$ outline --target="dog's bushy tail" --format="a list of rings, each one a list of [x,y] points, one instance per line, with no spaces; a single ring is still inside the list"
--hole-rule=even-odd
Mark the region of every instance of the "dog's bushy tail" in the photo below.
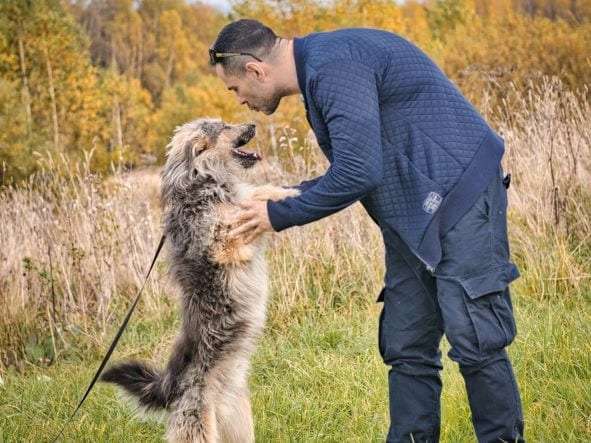
[[[139,405],[147,409],[154,410],[166,408],[171,398],[171,393],[167,391],[164,386],[162,374],[147,364],[137,361],[128,361],[111,366],[101,374],[100,380],[104,382],[113,383],[121,387],[128,393],[138,401]]]

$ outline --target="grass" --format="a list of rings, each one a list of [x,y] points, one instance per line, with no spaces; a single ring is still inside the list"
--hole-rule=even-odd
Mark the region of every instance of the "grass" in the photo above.
[[[352,305],[319,314],[312,309],[285,326],[270,323],[253,361],[251,384],[257,441],[292,442],[383,441],[388,427],[387,368],[382,362],[377,351],[377,320],[381,304],[359,305]],[[514,296],[519,330],[515,343],[509,348],[521,389],[526,421],[526,437],[533,442],[583,442],[591,439],[591,322],[590,304],[570,301],[532,301],[526,297]],[[73,409],[100,361],[101,353],[93,353],[79,362],[61,362],[49,368],[30,368],[24,377],[8,371],[0,388],[0,442],[45,441],[57,432],[64,419]],[[165,429],[155,421],[142,422],[136,419],[111,386],[98,384],[65,434],[64,441],[161,441]],[[141,357],[160,361],[177,327],[176,315],[170,310],[162,317],[148,313],[135,317],[113,358]],[[442,405],[442,442],[469,442],[474,440],[463,382],[455,364],[445,357],[443,374],[444,386]],[[281,303],[276,298],[270,308],[272,315]]]
[[[155,169],[116,174],[102,182],[88,170],[88,161],[77,168],[58,159],[47,158],[44,171],[23,187],[3,189],[0,197],[0,441],[48,441],[75,406],[95,370],[138,286],[160,234],[159,179]],[[506,91],[516,96],[494,122],[506,141],[505,169],[514,175],[509,193],[509,229],[512,257],[523,276],[513,284],[519,336],[510,348],[523,398],[529,442],[591,441],[591,104],[583,96],[566,91],[557,81],[546,81],[530,92]],[[377,321],[380,305],[374,303],[384,275],[383,243],[379,231],[359,205],[305,227],[290,229],[275,238],[269,251],[272,301],[265,336],[255,356],[251,382],[258,441],[383,441],[388,426],[387,371],[377,352]],[[159,261],[131,324],[113,358],[140,357],[164,362],[177,327],[173,286],[165,277],[166,263]],[[91,395],[77,419],[68,428],[65,441],[161,441],[162,424],[136,421],[109,386],[99,385]],[[442,442],[474,441],[463,383],[455,364],[445,358],[443,375],[444,381]],[[262,181],[289,184],[321,174],[326,162],[303,156],[294,156],[287,172],[274,158],[255,172]]]

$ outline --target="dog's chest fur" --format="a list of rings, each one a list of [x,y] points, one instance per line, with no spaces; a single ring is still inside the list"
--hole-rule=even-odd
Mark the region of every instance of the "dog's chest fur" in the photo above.
[[[212,254],[212,246],[219,242],[219,213],[217,209],[221,204],[234,203],[248,193],[249,184],[219,184],[213,178],[205,177],[193,181],[185,187],[175,190],[171,193],[165,217],[165,233],[170,242],[169,249],[172,275],[182,291],[183,332],[193,335],[198,349],[201,343],[215,355],[239,336],[258,336],[264,324],[267,295],[267,271],[261,241],[256,245],[253,259],[241,266],[224,266],[216,262]]]

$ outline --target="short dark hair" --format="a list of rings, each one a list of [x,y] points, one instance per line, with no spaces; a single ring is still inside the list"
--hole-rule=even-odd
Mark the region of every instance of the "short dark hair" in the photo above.
[[[242,19],[230,23],[223,28],[219,33],[214,43],[210,49],[218,53],[250,53],[259,58],[263,59],[270,54],[278,38],[274,31],[257,20],[251,19]],[[234,75],[242,74],[244,71],[244,65],[247,61],[248,55],[236,55],[238,56],[222,57],[214,62],[222,65],[225,72]]]

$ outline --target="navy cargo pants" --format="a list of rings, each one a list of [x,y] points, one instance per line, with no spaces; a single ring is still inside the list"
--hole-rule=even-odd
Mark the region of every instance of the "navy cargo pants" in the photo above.
[[[516,328],[508,284],[519,276],[518,270],[510,260],[507,233],[507,192],[503,182],[503,171],[499,166],[499,173],[469,211],[442,239],[443,259],[434,271],[430,272],[421,261],[414,256],[395,233],[387,230],[382,231],[386,247],[386,269],[385,286],[378,299],[383,305],[379,321],[379,349],[384,362],[391,367],[389,375],[390,427],[386,442],[435,442],[439,441],[441,380],[439,372],[442,368],[439,346],[444,332],[450,345],[449,357],[458,364],[466,386],[473,424],[479,442],[523,442],[523,418],[518,387],[505,348],[514,340]]]

